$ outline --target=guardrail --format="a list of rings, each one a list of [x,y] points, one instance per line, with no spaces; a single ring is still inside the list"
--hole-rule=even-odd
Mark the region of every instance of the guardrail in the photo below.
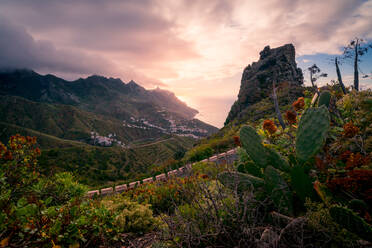
[[[126,184],[118,185],[114,187],[105,188],[98,190],[92,190],[87,192],[87,197],[92,198],[95,196],[105,196],[110,195],[116,193],[121,193],[130,189],[132,189],[140,185],[141,185],[141,181],[136,181]],[[198,163],[198,162],[194,163],[190,163],[177,169],[172,170],[166,173],[163,173],[159,175],[155,176],[155,180],[154,181],[154,177],[147,178],[142,180],[142,184],[151,183],[155,181],[161,181],[165,181],[169,178],[177,176],[183,176],[187,171],[191,170],[193,164]],[[226,163],[227,164],[232,164],[237,158],[237,148],[235,148],[223,153],[218,154],[203,160],[199,162],[214,162],[218,165]]]

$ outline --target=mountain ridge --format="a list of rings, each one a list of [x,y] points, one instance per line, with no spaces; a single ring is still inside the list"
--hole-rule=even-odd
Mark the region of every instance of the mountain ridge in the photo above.
[[[206,136],[217,131],[217,128],[193,118],[197,112],[178,99],[172,92],[158,89],[152,90],[147,90],[132,80],[126,84],[117,78],[110,78],[94,75],[72,81],[68,81],[50,74],[43,76],[31,70],[15,70],[13,71],[0,72],[0,94],[3,107],[0,113],[4,121],[21,126],[24,121],[19,122],[28,115],[28,123],[34,119],[34,123],[29,124],[36,130],[43,128],[42,124],[36,126],[35,122],[54,123],[51,127],[56,126],[65,121],[57,116],[52,112],[63,113],[73,113],[79,116],[75,118],[75,123],[82,122],[84,125],[71,126],[74,131],[83,131],[86,135],[98,132],[102,135],[121,133],[123,143],[144,138],[140,133],[148,133],[150,138],[153,134],[155,138],[165,134],[173,134],[197,138]],[[99,120],[112,123],[105,126],[116,127],[111,130],[106,128],[104,132],[94,129]],[[35,119],[30,113],[39,114],[47,109],[51,110]],[[30,110],[22,116],[20,115],[14,118],[15,113],[22,113],[22,108]],[[129,133],[135,133],[134,138],[123,137],[128,135],[120,129],[124,129]],[[19,96],[18,104],[25,104],[21,107],[12,105],[11,101],[16,101]],[[56,136],[64,139],[65,133]],[[76,137],[80,139],[87,137]],[[4,108],[5,104],[8,109]]]

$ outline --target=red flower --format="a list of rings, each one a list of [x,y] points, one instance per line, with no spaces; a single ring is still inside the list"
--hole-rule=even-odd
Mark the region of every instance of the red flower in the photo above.
[[[267,131],[271,134],[273,134],[277,131],[277,127],[276,126],[272,120],[265,120],[263,124],[263,129]]]
[[[292,111],[286,111],[285,117],[289,124],[291,124],[291,125],[296,123],[297,121],[297,117],[296,113],[295,113]]]
[[[304,108],[305,104],[304,101],[304,97],[299,97],[292,105],[296,111],[298,111]]]
[[[351,169],[362,166],[370,163],[370,157],[368,156],[363,156],[359,153],[353,154],[355,153],[351,153],[348,159],[347,160],[345,169]]]
[[[344,128],[343,134],[345,137],[350,138],[354,137],[358,132],[359,134],[359,129],[360,128],[356,127],[351,121],[349,122],[348,123],[344,125],[343,130]]]
[[[12,160],[13,158],[12,152],[8,150],[7,150],[4,155],[4,159],[7,160]]]
[[[35,153],[39,156],[41,153],[40,149],[38,147],[35,149]]]
[[[233,136],[234,142],[236,146],[241,146],[240,138],[238,136],[234,136],[234,138]]]

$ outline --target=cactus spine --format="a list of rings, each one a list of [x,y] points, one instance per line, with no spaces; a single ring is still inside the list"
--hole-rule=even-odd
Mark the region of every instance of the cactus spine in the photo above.
[[[305,161],[309,159],[316,154],[323,145],[326,139],[330,124],[330,117],[328,109],[324,106],[317,108],[308,108],[304,113],[300,120],[298,130],[297,128],[296,143],[296,155],[300,160]]]
[[[318,107],[322,107],[320,106],[325,105],[328,109],[330,102],[331,98],[331,94],[330,92],[326,90],[321,93],[319,98]]]

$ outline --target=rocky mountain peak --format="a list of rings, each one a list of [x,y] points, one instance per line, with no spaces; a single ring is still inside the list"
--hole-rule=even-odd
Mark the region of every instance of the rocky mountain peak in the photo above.
[[[245,68],[242,75],[240,90],[238,96],[238,100],[233,104],[225,123],[226,124],[236,118],[244,109],[253,104],[258,102],[264,98],[268,97],[272,92],[272,85],[274,78],[278,85],[285,82],[291,85],[303,85],[303,77],[302,70],[298,68],[295,59],[295,47],[291,44],[287,44],[276,48],[270,48],[270,46],[266,46],[260,53],[260,57],[258,61],[253,63]]]

